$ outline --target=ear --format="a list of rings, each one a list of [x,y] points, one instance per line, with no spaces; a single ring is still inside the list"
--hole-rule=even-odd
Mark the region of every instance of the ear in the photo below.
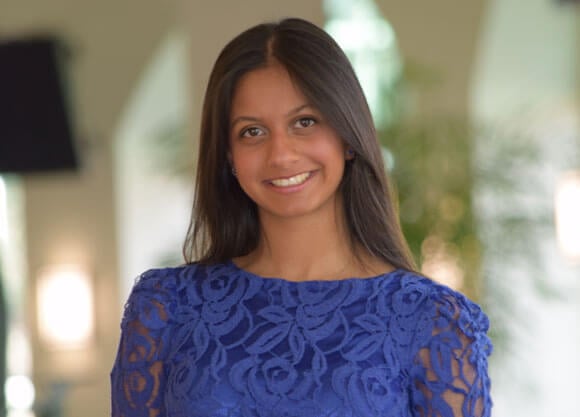
[[[234,177],[237,177],[237,172],[233,163],[233,160],[232,155],[230,151],[228,151],[226,155],[230,169],[231,173]]]
[[[353,149],[351,147],[347,146],[345,150],[345,160],[350,160],[354,159],[355,155],[355,153]]]

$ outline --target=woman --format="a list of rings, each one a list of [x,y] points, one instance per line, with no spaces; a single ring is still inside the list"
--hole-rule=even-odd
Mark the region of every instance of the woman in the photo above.
[[[479,307],[461,295],[415,273],[392,203],[379,147],[367,103],[348,59],[332,39],[316,26],[299,19],[287,19],[277,23],[259,25],[240,34],[223,49],[213,69],[204,101],[195,202],[184,251],[186,266],[148,271],[136,283],[126,307],[118,356],[112,372],[113,416],[391,416],[481,417],[491,415],[487,358],[492,348],[486,334],[489,322]]]

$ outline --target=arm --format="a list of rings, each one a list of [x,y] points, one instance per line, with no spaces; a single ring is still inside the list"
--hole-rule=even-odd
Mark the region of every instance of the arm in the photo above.
[[[125,312],[121,325],[122,332],[117,357],[111,375],[112,417],[165,417],[164,402],[164,395],[166,380],[166,368],[164,364],[168,350],[171,295],[164,284],[165,277],[161,276],[154,270],[143,275],[134,287],[125,308]]]
[[[412,397],[414,416],[421,417],[489,417],[491,412],[490,383],[487,371],[487,358],[491,352],[491,343],[486,335],[489,325],[487,318],[478,306],[460,295],[449,290],[440,289],[434,297],[435,303],[431,305],[426,322],[430,323],[416,340],[416,353],[411,374],[412,382]]]

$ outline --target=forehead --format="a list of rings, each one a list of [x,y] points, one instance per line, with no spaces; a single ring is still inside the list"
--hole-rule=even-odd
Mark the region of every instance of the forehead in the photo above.
[[[279,64],[271,64],[271,65],[253,70],[243,75],[238,82],[235,89],[231,105],[231,117],[233,118],[240,115],[239,112],[256,112],[260,113],[264,112],[269,113],[279,111],[286,111],[289,109],[300,105],[307,104],[307,100],[305,96],[290,76],[286,68]]]

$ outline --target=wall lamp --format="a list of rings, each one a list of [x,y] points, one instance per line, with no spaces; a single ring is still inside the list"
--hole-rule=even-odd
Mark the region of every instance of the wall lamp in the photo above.
[[[37,281],[37,320],[40,339],[44,342],[47,347],[54,349],[80,349],[88,347],[93,342],[94,326],[94,301],[91,278],[86,269],[78,265],[56,265],[43,268],[39,271]]]
[[[558,242],[560,249],[565,257],[575,263],[580,261],[580,171],[572,171],[563,174],[557,185],[555,199],[555,218]]]

